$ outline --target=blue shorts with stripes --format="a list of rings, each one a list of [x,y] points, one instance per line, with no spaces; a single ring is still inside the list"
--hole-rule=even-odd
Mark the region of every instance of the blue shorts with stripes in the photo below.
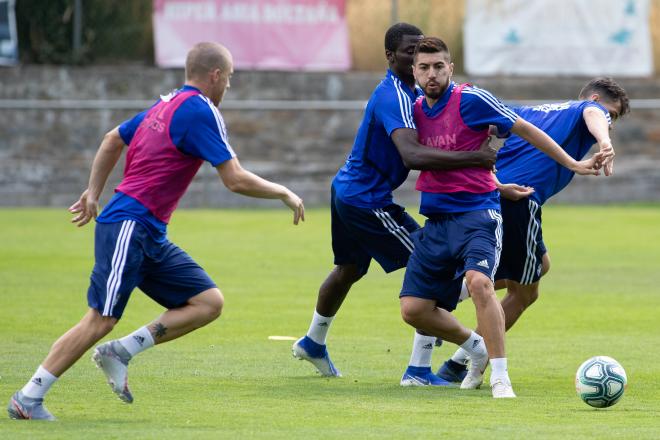
[[[89,306],[97,310],[104,316],[121,317],[133,290],[137,287],[159,304],[168,309],[183,306],[191,297],[216,286],[203,269],[184,251],[169,241],[162,243],[155,242],[143,225],[133,220],[126,220],[118,223],[96,223],[95,236],[95,263],[87,296]]]
[[[503,247],[500,265],[495,277],[496,280],[505,279],[515,281],[521,284],[532,284],[539,280],[541,276],[543,255],[547,252],[546,247],[543,241],[541,223],[541,206],[533,200],[525,198],[518,201],[512,201],[505,199],[501,200],[503,222]]]
[[[356,264],[362,276],[367,272],[372,258],[376,260],[387,273],[391,272],[406,266],[410,255],[413,249],[412,233],[420,228],[419,224],[400,206],[394,203],[382,208],[372,209],[356,207],[345,203],[335,195],[335,191],[333,186],[331,204],[332,244],[334,255],[334,264],[339,265]]]
[[[407,267],[400,296],[412,296],[436,301],[438,307],[451,311],[455,309],[460,294],[463,275],[470,269],[483,273],[492,280],[497,268],[501,249],[502,229],[502,219],[498,210],[487,209],[461,213],[436,215],[429,218],[422,229],[414,237],[414,250]]]

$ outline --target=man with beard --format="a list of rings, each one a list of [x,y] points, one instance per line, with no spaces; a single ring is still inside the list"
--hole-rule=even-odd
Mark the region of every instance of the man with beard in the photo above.
[[[561,167],[522,138],[514,135],[508,138],[498,154],[498,179],[504,182],[515,182],[534,188],[534,193],[516,200],[501,199],[501,211],[503,222],[503,244],[501,260],[495,278],[495,289],[508,289],[501,302],[505,315],[505,327],[507,331],[513,326],[527,308],[535,302],[539,295],[539,280],[550,270],[550,261],[542,235],[541,217],[542,205],[551,197],[563,190],[570,183],[575,173]],[[514,108],[515,112],[546,132],[570,155],[579,161],[597,143],[600,150],[614,152],[609,134],[613,121],[629,112],[629,101],[626,91],[611,78],[593,78],[583,87],[575,101]],[[459,348],[455,354],[443,364],[437,375],[449,381],[461,382],[467,372],[468,354]],[[607,177],[613,173],[613,162],[611,157],[604,164],[604,172]]]
[[[428,218],[423,229],[413,235],[414,250],[409,261],[400,295],[401,313],[405,322],[427,334],[455,343],[467,351],[473,362],[461,386],[464,390],[481,387],[484,372],[490,357],[491,369],[490,384],[494,398],[516,398],[508,375],[504,336],[504,313],[494,291],[493,282],[501,251],[502,221],[496,180],[490,170],[473,167],[448,170],[422,170],[416,188],[422,192],[420,213]],[[466,84],[459,85],[452,82],[453,65],[447,45],[438,38],[423,38],[416,46],[413,68],[414,75],[426,96],[416,102],[413,111],[420,142],[430,147],[451,151],[475,151],[488,136],[489,126],[493,125],[501,132],[511,132],[523,138],[573,172],[586,175],[597,174],[604,153],[598,153],[588,160],[578,162],[561,149],[549,136],[511,111],[489,92]],[[451,314],[459,298],[463,275],[475,305],[478,325],[483,337],[465,327]]]

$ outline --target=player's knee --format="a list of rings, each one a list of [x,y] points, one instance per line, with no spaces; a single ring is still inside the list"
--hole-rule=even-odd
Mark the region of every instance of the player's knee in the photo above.
[[[104,336],[111,332],[118,321],[114,318],[110,317],[103,317],[99,326],[99,333],[100,333]]]
[[[338,265],[335,269],[336,280],[340,283],[344,285],[349,287],[360,279],[362,278],[363,274],[356,265]]]
[[[208,323],[218,318],[221,314],[224,304],[224,299],[221,291],[217,288],[213,288],[205,291],[200,294],[191,301],[191,303],[195,304],[198,308],[200,316],[204,322]]]
[[[211,321],[217,319],[221,315],[224,304],[224,298],[220,290],[216,288],[212,290],[209,301],[207,302],[209,319]]]
[[[408,324],[416,328],[421,327],[421,323],[426,312],[426,310],[418,305],[413,301],[406,300],[402,298],[400,310],[402,319]]]
[[[495,293],[492,281],[486,276],[480,273],[467,277],[467,285],[471,296],[476,305],[480,305],[491,300],[492,297],[495,297]]]
[[[539,296],[538,287],[536,286],[532,289],[527,296],[528,301],[527,302],[526,307],[528,307],[532,305],[537,300]]]
[[[550,259],[547,253],[543,255],[542,263],[542,267],[540,276],[542,277],[546,275],[549,271],[551,266],[550,261]]]
[[[416,328],[419,326],[420,316],[418,312],[413,309],[401,307],[401,316],[404,321],[408,324]]]
[[[80,324],[83,326],[88,334],[94,334],[99,339],[103,338],[106,335],[111,332],[118,321],[116,318],[109,316],[103,316],[96,310],[90,310],[90,312],[86,314]]]
[[[538,299],[539,295],[538,287],[538,283],[535,283],[531,285],[518,285],[511,289],[510,288],[509,294],[514,296],[519,304],[522,306],[523,310],[530,306]]]
[[[525,307],[528,307],[532,305],[538,299],[539,295],[538,287],[538,283],[534,283],[533,285],[528,286],[527,290],[526,288],[524,299],[526,300]]]

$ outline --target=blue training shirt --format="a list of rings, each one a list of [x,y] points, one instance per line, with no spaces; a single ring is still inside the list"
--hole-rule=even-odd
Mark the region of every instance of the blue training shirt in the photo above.
[[[533,187],[536,191],[529,197],[541,205],[568,185],[575,173],[556,162],[551,158],[518,136],[512,135],[499,151],[496,165],[498,179],[503,183],[514,183]],[[513,108],[516,113],[545,132],[571,156],[576,160],[582,160],[596,141],[588,129],[583,117],[583,111],[588,107],[595,107],[601,109],[610,125],[611,121],[609,113],[603,106],[593,101],[569,101],[562,103],[546,104],[535,106]]]
[[[196,157],[211,163],[214,167],[236,156],[228,141],[227,131],[222,117],[217,107],[206,97],[200,94],[189,98],[174,112],[170,126],[170,137],[173,143],[182,153]],[[145,226],[152,237],[158,242],[166,241],[166,224],[155,217],[147,208],[134,198],[120,192],[116,192],[96,220],[101,223],[113,223],[129,219],[134,220]],[[136,131],[146,115],[148,110],[139,113],[119,126],[119,134],[126,145],[130,145]],[[199,90],[191,86],[185,85],[180,89],[172,93],[176,93],[190,90]]]
[[[460,113],[463,122],[470,128],[476,131],[480,131],[488,129],[490,125],[496,126],[500,132],[509,132],[518,117],[514,112],[489,92],[480,88],[468,85],[463,90],[461,94]],[[427,215],[446,213],[455,213],[486,209],[500,209],[499,191],[495,191],[479,194],[465,192],[443,193],[436,193],[422,192],[420,207],[420,213]],[[422,101],[422,107],[426,116],[433,117],[439,114],[447,105],[456,84],[452,81],[447,89],[437,102],[429,109],[426,99]]]
[[[404,83],[389,69],[385,77],[376,88],[369,99],[362,122],[357,133],[352,150],[345,164],[338,172],[333,181],[336,195],[345,203],[362,208],[381,208],[393,203],[392,191],[399,187],[407,178],[409,171],[404,165],[400,155],[391,137],[392,132],[401,128],[416,129],[412,114],[413,103],[422,93],[420,88],[411,89]]]

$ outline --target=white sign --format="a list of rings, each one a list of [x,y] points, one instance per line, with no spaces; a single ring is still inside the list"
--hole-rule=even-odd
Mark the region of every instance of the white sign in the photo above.
[[[495,75],[508,74],[538,76],[571,75],[597,76],[601,75],[624,76],[650,76],[653,72],[653,61],[649,23],[649,0],[468,0],[466,14],[464,46],[466,71],[471,75]]]
[[[18,63],[18,51],[15,12],[15,0],[0,0],[0,65],[12,65]]]
[[[345,0],[154,0],[154,30],[156,63],[163,67],[180,67],[184,65],[187,52],[195,43],[202,41],[215,41],[223,44],[232,52],[235,68],[241,69],[284,70],[348,70],[350,66],[350,49]]]

